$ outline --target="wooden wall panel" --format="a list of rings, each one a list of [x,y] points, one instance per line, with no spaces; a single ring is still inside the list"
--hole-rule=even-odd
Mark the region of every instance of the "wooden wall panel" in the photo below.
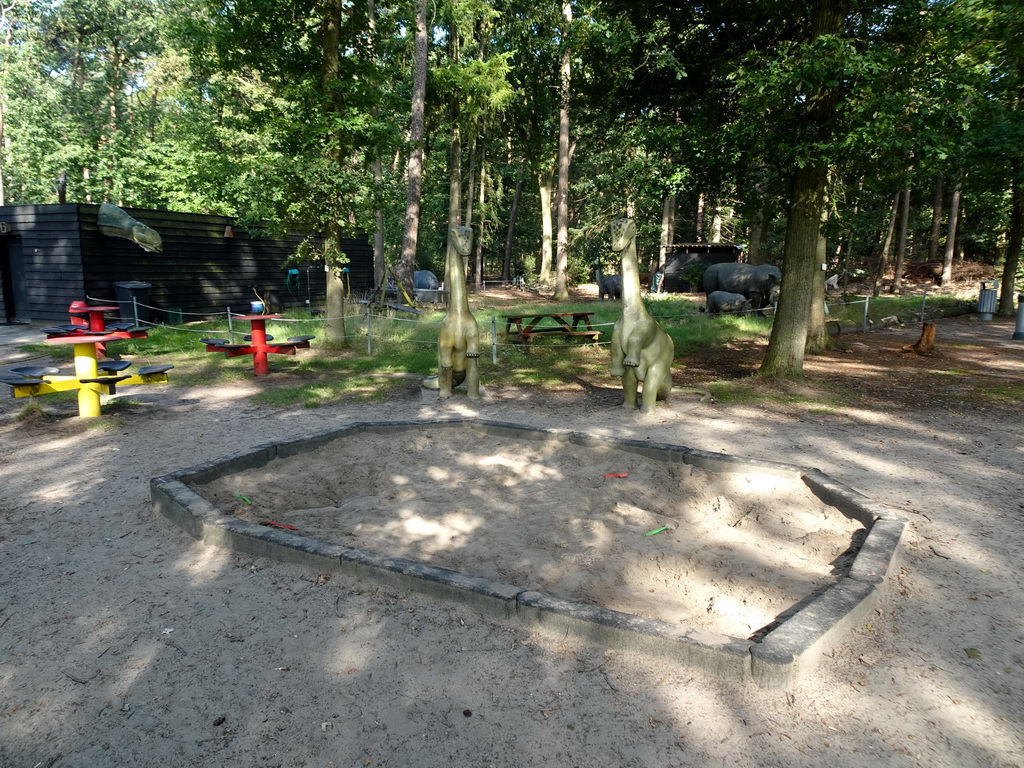
[[[256,292],[276,311],[306,307],[320,308],[325,300],[326,283],[323,263],[285,264],[306,236],[298,232],[277,240],[234,227],[232,237],[225,237],[225,227],[234,226],[233,218],[125,208],[127,214],[161,234],[163,252],[149,254],[131,240],[101,234],[97,224],[99,205],[67,204],[59,205],[0,207],[0,221],[9,222],[13,233],[1,237],[19,237],[26,256],[24,283],[30,295],[31,320],[65,320],[71,300],[87,298],[102,302],[118,300],[115,283],[130,281],[151,283],[148,293],[152,321],[165,321],[168,308],[197,316],[227,311],[247,312]],[[365,236],[343,241],[343,249],[349,257],[352,292],[367,293],[373,288],[372,249]],[[298,285],[288,282],[288,269],[298,269]]]
[[[14,266],[17,274],[10,276],[25,289],[25,294],[13,297],[16,303],[15,312],[11,312],[5,301],[3,317],[15,316],[18,321],[50,321],[67,319],[67,309],[71,301],[83,297],[83,288],[77,206],[72,204],[44,206],[12,206],[0,207],[0,220],[8,225],[11,233],[0,236],[8,240],[7,252],[20,251],[20,263]],[[10,290],[0,291],[0,300],[11,298]]]

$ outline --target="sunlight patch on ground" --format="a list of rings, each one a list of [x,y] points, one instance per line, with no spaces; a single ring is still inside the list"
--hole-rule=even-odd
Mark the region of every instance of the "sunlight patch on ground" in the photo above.
[[[185,574],[194,586],[215,577],[226,566],[230,564],[232,554],[231,550],[210,545],[204,545],[200,543],[193,549],[187,549],[174,565],[175,569]]]

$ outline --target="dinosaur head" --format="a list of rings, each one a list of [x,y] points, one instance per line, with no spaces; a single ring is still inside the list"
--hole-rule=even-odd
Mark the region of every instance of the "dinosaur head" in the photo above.
[[[163,249],[161,236],[156,231],[141,223],[138,222],[132,227],[130,239],[136,243],[146,251],[160,253]]]
[[[450,241],[457,253],[463,256],[468,256],[472,248],[472,228],[465,226],[458,226],[450,228]]]
[[[625,249],[636,236],[636,229],[634,221],[628,217],[611,221],[611,247],[614,252],[619,252]]]

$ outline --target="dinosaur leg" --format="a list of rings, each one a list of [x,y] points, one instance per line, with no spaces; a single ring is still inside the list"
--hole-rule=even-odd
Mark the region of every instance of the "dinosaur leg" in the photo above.
[[[635,368],[627,368],[622,376],[622,381],[624,396],[623,408],[631,410],[636,408],[637,404],[638,380]]]
[[[479,383],[479,377],[478,356],[467,355],[467,368],[466,377],[468,398],[472,400],[480,400]]]
[[[664,396],[663,391],[666,375],[660,366],[653,366],[648,371],[643,383],[640,411],[644,414],[649,414],[655,411],[656,402],[659,398],[659,395]]]
[[[439,398],[449,398],[452,396],[453,382],[453,367],[439,367]]]

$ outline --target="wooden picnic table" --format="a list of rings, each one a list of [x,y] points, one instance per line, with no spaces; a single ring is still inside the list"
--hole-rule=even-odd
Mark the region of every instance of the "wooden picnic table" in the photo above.
[[[524,351],[528,351],[529,344],[534,338],[552,336],[583,337],[591,339],[596,346],[602,332],[593,328],[592,323],[593,312],[569,312],[567,313],[541,313],[500,316],[506,320],[505,333],[509,336],[517,335],[522,342]]]

